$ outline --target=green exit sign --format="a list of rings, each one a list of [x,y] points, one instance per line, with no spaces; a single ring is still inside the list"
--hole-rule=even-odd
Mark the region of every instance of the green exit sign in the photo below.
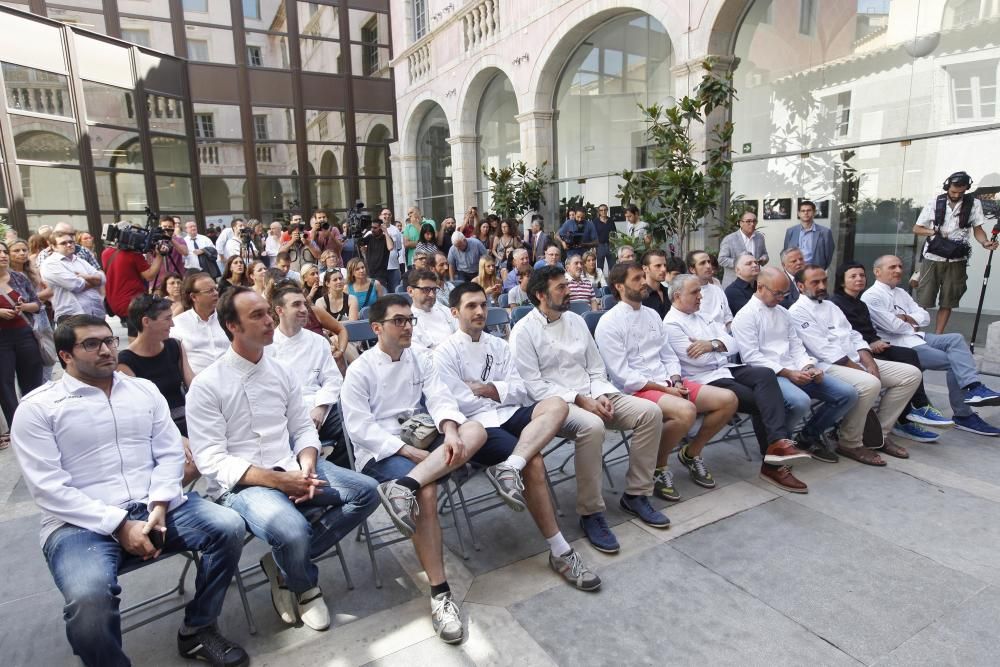
[[[742,153],[747,154],[751,153],[752,151],[752,144],[749,142],[747,142],[742,144]]]

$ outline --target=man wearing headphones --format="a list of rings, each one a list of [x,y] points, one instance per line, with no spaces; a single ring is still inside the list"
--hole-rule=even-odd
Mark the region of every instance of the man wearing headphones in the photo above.
[[[960,171],[950,175],[943,183],[944,193],[931,200],[922,210],[913,227],[914,235],[926,237],[922,252],[923,261],[915,294],[916,300],[924,309],[938,306],[935,334],[943,335],[953,308],[957,307],[967,288],[967,263],[972,250],[969,238],[971,229],[977,242],[987,250],[996,250],[998,243],[989,239],[984,228],[986,222],[981,202],[968,192],[973,181],[966,172]]]

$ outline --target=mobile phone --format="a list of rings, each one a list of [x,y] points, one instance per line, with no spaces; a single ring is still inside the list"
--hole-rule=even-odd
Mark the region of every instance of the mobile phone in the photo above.
[[[148,538],[156,550],[160,550],[163,548],[165,540],[165,531],[155,528],[148,533]]]

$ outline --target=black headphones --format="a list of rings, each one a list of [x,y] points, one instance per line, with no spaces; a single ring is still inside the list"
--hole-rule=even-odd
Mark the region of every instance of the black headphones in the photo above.
[[[956,185],[960,186],[971,187],[973,181],[967,172],[960,171],[952,174],[944,181],[942,188],[943,190],[947,191],[951,185]]]

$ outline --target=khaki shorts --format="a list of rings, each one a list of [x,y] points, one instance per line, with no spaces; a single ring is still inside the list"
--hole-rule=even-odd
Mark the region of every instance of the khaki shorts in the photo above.
[[[916,301],[924,308],[956,308],[967,289],[967,261],[961,261],[954,262],[932,261],[924,258],[921,265],[919,283],[915,292]],[[934,302],[939,299],[938,303]]]

